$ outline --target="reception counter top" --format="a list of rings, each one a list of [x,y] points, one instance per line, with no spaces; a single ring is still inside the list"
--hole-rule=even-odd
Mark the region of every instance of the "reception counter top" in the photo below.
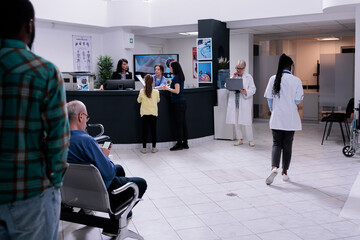
[[[140,90],[130,90],[126,91],[120,90],[112,91],[66,91],[67,101],[75,100],[79,100],[85,103],[90,117],[89,123],[100,123],[104,125],[105,130],[105,134],[110,136],[113,143],[119,144],[142,143],[141,137],[142,131],[140,112],[140,104],[136,102]],[[204,137],[214,135],[213,118],[213,107],[216,103],[216,89],[213,87],[200,87],[194,88],[184,89],[184,95],[187,102],[187,108],[186,117],[189,135],[189,139]],[[176,134],[171,111],[170,96],[169,92],[160,90],[160,103],[158,104],[157,135],[158,142],[167,142],[176,140]],[[89,131],[92,136],[93,131]]]

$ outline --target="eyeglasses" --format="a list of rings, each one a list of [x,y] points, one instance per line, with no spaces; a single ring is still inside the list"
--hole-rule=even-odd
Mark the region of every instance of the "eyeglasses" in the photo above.
[[[245,68],[236,67],[236,70],[244,70],[246,68],[244,67]]]
[[[80,114],[84,114],[86,117],[86,121],[87,123],[90,119],[90,118],[87,114],[83,113]]]

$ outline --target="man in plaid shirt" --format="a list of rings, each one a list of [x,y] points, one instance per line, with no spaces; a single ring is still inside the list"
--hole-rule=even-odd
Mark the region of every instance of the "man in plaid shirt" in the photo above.
[[[31,239],[42,240],[57,239],[57,235],[60,213],[60,193],[59,188],[62,183],[62,176],[66,167],[67,149],[69,142],[69,130],[63,81],[58,70],[53,64],[30,51],[34,38],[35,29],[34,24],[34,9],[29,0],[8,0],[1,3],[0,14],[0,239]]]

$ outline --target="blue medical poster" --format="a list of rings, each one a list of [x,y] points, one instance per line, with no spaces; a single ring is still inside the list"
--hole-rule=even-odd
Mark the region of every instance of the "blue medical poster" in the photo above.
[[[212,38],[198,38],[196,43],[197,49],[197,59],[198,61],[205,60],[212,60]]]
[[[198,62],[198,82],[201,83],[211,83],[213,82],[212,71],[212,62]]]

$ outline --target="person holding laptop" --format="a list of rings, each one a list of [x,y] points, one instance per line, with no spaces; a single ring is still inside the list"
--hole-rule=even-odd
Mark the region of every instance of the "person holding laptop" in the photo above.
[[[245,73],[246,63],[244,60],[239,60],[236,65],[236,71],[231,78],[238,79],[242,82],[243,88],[233,91],[229,90],[228,104],[227,109],[226,120],[226,124],[235,124],[236,140],[234,146],[243,145],[243,135],[245,134],[250,146],[253,147],[255,146],[253,139],[252,120],[253,96],[256,92],[256,88],[252,77],[249,73]]]

